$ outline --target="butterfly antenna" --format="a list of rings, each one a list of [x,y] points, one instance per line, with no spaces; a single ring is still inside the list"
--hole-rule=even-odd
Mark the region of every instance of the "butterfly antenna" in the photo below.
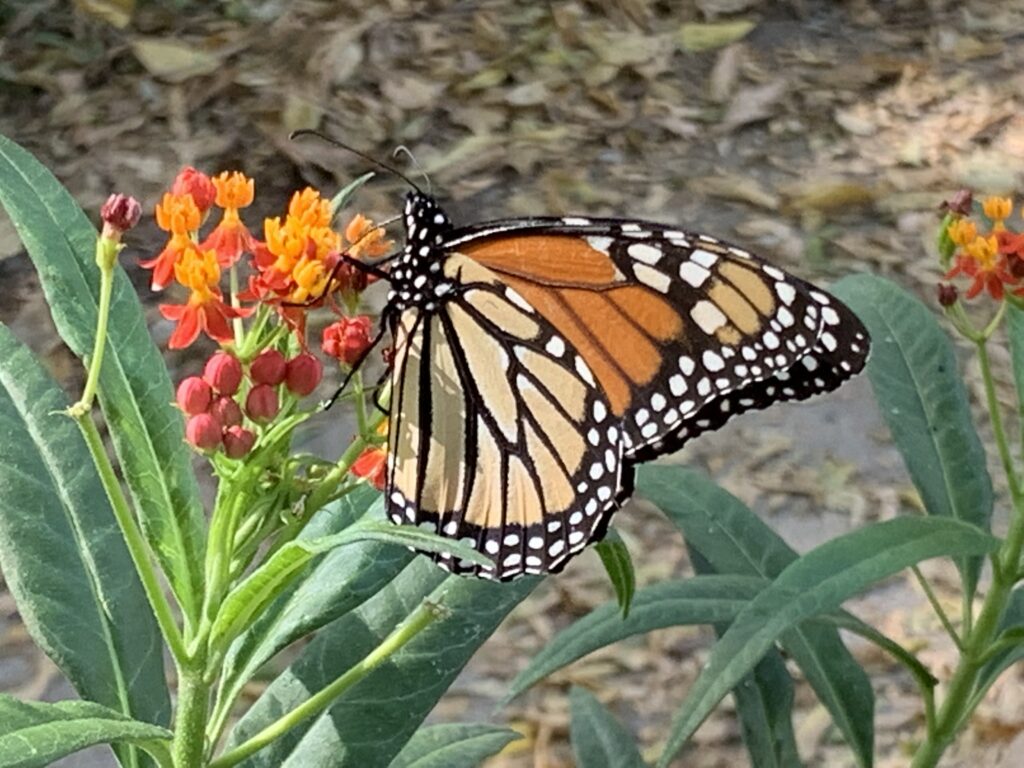
[[[398,145],[392,154],[392,158],[396,158],[402,154],[406,155],[409,159],[412,165],[420,174],[423,178],[425,182],[428,194],[432,194],[432,183],[427,173],[410,150],[404,145]]]
[[[399,170],[351,146],[311,129],[301,129],[292,132],[289,137],[292,141],[305,136],[312,136],[332,145],[349,152],[374,165],[382,170],[400,178],[421,194],[423,193],[419,186],[412,181],[408,176]]]

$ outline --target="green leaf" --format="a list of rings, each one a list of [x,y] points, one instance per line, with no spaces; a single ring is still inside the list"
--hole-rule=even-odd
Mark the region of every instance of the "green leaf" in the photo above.
[[[151,749],[160,749],[151,743],[170,739],[172,734],[164,728],[130,719],[115,711],[92,702],[66,701],[55,703],[25,702],[0,693],[0,764],[8,768],[32,768],[47,766],[61,757],[97,744],[120,742],[135,744]]]
[[[635,572],[628,548],[616,530],[612,528],[603,540],[597,543],[596,548],[615,591],[618,603],[624,619],[628,617],[632,600],[636,591],[636,583]]]
[[[141,305],[124,271],[117,267],[105,354],[99,385],[100,402],[125,479],[134,500],[143,529],[187,618],[198,618],[205,524],[189,450],[184,442],[183,417],[172,405],[174,395],[162,357],[149,336]],[[69,194],[43,165],[12,141],[0,135],[0,198],[34,263],[58,332],[79,359],[92,354],[96,323],[100,277],[94,261],[97,232]]]
[[[768,526],[741,502],[698,472],[679,468],[651,466],[640,468],[637,487],[665,512],[682,531],[689,547],[702,555],[715,572],[738,574],[772,580],[798,558],[797,554]],[[874,695],[869,678],[847,649],[834,627],[808,623],[793,628],[781,636],[779,644],[795,661],[843,734],[861,765],[871,765],[873,752]]]
[[[793,682],[779,651],[773,648],[768,651],[751,673],[746,676],[731,690],[736,703],[743,739],[749,755],[752,768],[796,768],[802,765],[798,752],[792,721],[794,694]],[[715,574],[714,568],[698,552],[689,547],[689,555],[697,574]],[[728,622],[716,622],[715,634],[719,637],[728,629]]]
[[[331,199],[330,206],[332,217],[337,215],[338,212],[346,207],[356,193],[362,186],[376,175],[373,171],[366,173],[352,181],[341,190]]]
[[[505,585],[454,576],[444,578],[444,572],[424,558],[418,558],[390,584],[354,612],[347,614],[321,630],[298,658],[265,692],[243,717],[228,737],[228,749],[238,745],[363,659],[375,647],[426,598],[450,610],[449,617],[434,622],[387,662],[373,670],[316,720],[303,723],[239,765],[294,768],[328,764],[337,768],[385,768],[400,750],[478,647],[491,635],[498,624],[540,581],[535,578],[524,578]]]
[[[904,517],[868,526],[827,542],[801,557],[788,567],[743,610],[712,650],[710,658],[702,673],[690,689],[687,698],[673,723],[667,745],[659,764],[665,766],[721,700],[754,666],[781,635],[806,619],[837,609],[843,601],[857,594],[876,582],[918,562],[935,557],[961,555],[983,555],[996,549],[999,541],[976,527],[952,519]]]
[[[230,705],[261,666],[286,646],[354,609],[379,591],[413,559],[414,555],[403,549],[369,540],[316,558],[309,564],[307,574],[301,576],[261,613],[250,628],[232,644],[225,659],[215,715],[219,725],[226,720]],[[367,485],[356,489],[328,508],[319,512],[300,534],[300,538],[315,538],[341,531],[361,517],[380,519],[384,513],[380,494]]]
[[[163,724],[169,723],[170,703],[164,676],[161,636],[82,436],[72,420],[59,412],[68,407],[66,398],[31,353],[0,325],[0,499],[0,563],[25,624],[33,638],[66,675],[80,695],[139,720]],[[124,747],[118,749],[125,764],[135,765],[132,749]]]
[[[609,603],[598,607],[557,634],[513,680],[505,700],[509,700],[549,675],[594,651],[631,636],[671,626],[709,624],[731,621],[768,582],[760,577],[708,575],[664,582],[639,589],[635,596],[629,617],[624,619],[617,605]]]
[[[1024,637],[1020,637],[1018,643],[999,652],[983,666],[980,672],[975,688],[975,696],[983,695],[1007,669],[1024,659]],[[1024,588],[1019,587],[1011,593],[1009,602],[1000,622],[1000,631],[1013,630],[1019,632],[1024,629]]]
[[[1007,301],[1006,317],[1007,325],[1007,333],[1009,338],[1013,372],[1016,389],[1019,417],[1024,417],[1024,311]]]
[[[867,369],[878,404],[928,514],[958,519],[988,531],[993,507],[993,493],[984,450],[973,425],[966,389],[958,372],[958,365],[951,342],[936,320],[935,314],[915,298],[891,282],[877,277],[862,275],[845,278],[834,286],[834,292],[851,306],[871,332],[873,347]],[[981,564],[981,558],[958,560],[967,593],[974,593]]]
[[[513,730],[482,724],[440,724],[419,729],[390,764],[389,768],[477,768],[488,758],[498,753],[508,744],[523,737]]]
[[[468,545],[410,526],[397,526],[390,523],[364,519],[338,533],[314,539],[296,539],[284,545],[231,592],[225,599],[211,630],[210,643],[212,648],[217,648],[240,634],[264,608],[298,577],[313,558],[339,548],[366,541],[411,547],[426,551],[451,553],[455,557],[485,565],[491,565],[491,560]]]
[[[577,765],[589,768],[644,768],[645,764],[631,735],[601,703],[591,693],[575,685],[570,692],[571,724],[571,741]]]

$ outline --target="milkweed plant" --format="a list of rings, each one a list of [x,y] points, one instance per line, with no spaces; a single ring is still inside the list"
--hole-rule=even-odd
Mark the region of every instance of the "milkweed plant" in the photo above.
[[[24,149],[0,136],[0,198],[37,270],[57,329],[87,371],[81,396],[69,399],[29,348],[0,327],[0,566],[28,631],[82,698],[45,704],[0,695],[0,766],[42,766],[89,745],[108,744],[124,766],[477,766],[523,734],[490,722],[422,723],[473,653],[541,580],[533,576],[502,584],[448,575],[411,550],[447,551],[472,562],[482,557],[466,545],[384,520],[380,495],[387,464],[387,387],[364,379],[360,364],[373,354],[378,332],[360,299],[374,280],[357,262],[387,254],[392,245],[382,225],[346,211],[368,173],[332,197],[310,188],[294,192],[283,213],[253,230],[245,215],[256,194],[254,180],[234,170],[211,176],[186,167],[155,206],[155,220],[167,237],[158,253],[140,254],[130,241],[143,209],[131,196],[113,195],[102,208],[100,233],[52,175]],[[920,721],[903,736],[916,768],[937,765],[997,678],[1024,656],[1022,417],[1024,410],[1024,234],[1015,227],[1011,200],[992,197],[978,204],[964,191],[944,205],[938,240],[939,291],[933,309],[879,276],[858,275],[832,286],[873,333],[870,383],[921,501],[917,511],[866,525],[799,554],[748,508],[698,471],[670,465],[640,467],[636,486],[682,533],[695,574],[637,589],[627,548],[614,531],[597,547],[616,597],[564,629],[510,681],[504,704],[552,673],[607,644],[667,626],[710,625],[719,636],[661,742],[644,753],[604,704],[582,687],[569,691],[572,746],[579,766],[673,765],[700,724],[731,693],[752,766],[801,765],[792,723],[796,669],[829,713],[858,765],[873,765],[875,697],[866,672],[845,645],[843,630],[888,652],[921,692]],[[940,681],[915,653],[843,608],[844,602],[907,568],[912,571],[960,655],[951,675]],[[199,342],[216,351],[173,384],[119,260],[130,257],[149,270],[173,350]],[[295,431],[310,419],[328,419],[315,395],[346,379],[339,403],[356,427],[335,458],[305,453]],[[1007,491],[995,494],[948,328],[980,362],[986,414]],[[948,613],[917,564],[948,557],[960,576],[960,611]],[[989,350],[1006,339],[1013,364],[1015,406],[1007,410],[998,400]],[[206,463],[216,488],[207,512],[193,466]],[[1001,537],[989,528],[995,502],[1007,507],[1009,527]],[[268,668],[283,670],[262,686],[253,685]],[[289,660],[266,666],[291,645]]]

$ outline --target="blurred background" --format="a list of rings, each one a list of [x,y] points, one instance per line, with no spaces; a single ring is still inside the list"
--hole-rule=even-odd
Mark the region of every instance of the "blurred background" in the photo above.
[[[457,222],[536,213],[631,216],[702,230],[761,253],[787,269],[825,284],[849,272],[870,271],[892,277],[933,305],[938,272],[931,246],[939,203],[962,185],[999,194],[1024,193],[1024,2],[1020,0],[788,0],[736,0],[517,2],[512,0],[332,2],[266,0],[158,3],[128,0],[0,1],[0,131],[40,156],[91,215],[114,190],[139,197],[148,213],[122,256],[148,308],[153,334],[162,343],[170,333],[135,261],[161,247],[151,209],[181,166],[241,170],[256,180],[257,201],[246,221],[258,231],[263,217],[282,211],[292,190],[311,183],[330,195],[369,166],[314,140],[288,141],[295,128],[315,128],[387,161],[397,145],[406,145]],[[865,379],[826,397],[743,417],[670,459],[702,468],[758,511],[801,552],[858,525],[916,509],[919,503],[891,445]],[[652,755],[706,655],[710,630],[673,628],[635,639],[593,655],[553,677],[493,716],[525,734],[488,768],[571,767],[566,694],[569,682],[586,685],[605,701]],[[431,717],[436,721],[487,719],[512,676],[556,631],[613,595],[595,554],[587,553],[522,604],[473,661]],[[27,257],[9,220],[0,215],[0,318],[37,351],[73,392],[81,385],[79,367],[57,338]],[[956,656],[913,580],[898,577],[848,607],[920,653],[941,677]],[[970,731],[945,766],[1018,766],[1024,750],[1024,687],[1018,672],[997,683]],[[910,680],[873,648],[850,641],[877,688],[878,766],[903,766],[922,721]],[[58,699],[72,694],[52,665],[34,648],[0,579],[0,689],[28,698]],[[690,572],[681,539],[655,510],[637,501],[615,518],[645,584]],[[811,766],[852,766],[821,705],[801,686],[795,724],[802,755]],[[700,731],[679,765],[705,768],[747,764],[728,702]],[[403,184],[380,175],[361,190],[354,207],[379,220],[400,211]],[[311,439],[335,456],[351,437],[344,421],[327,415]],[[929,562],[923,568],[953,605],[954,571]],[[176,378],[195,372],[206,349],[169,359]],[[97,750],[60,763],[81,768],[114,764]]]

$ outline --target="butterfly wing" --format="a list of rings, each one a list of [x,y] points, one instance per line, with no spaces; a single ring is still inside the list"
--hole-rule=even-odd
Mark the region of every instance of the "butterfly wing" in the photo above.
[[[602,536],[613,511],[632,488],[631,469],[622,462],[623,438],[603,391],[594,385],[593,374],[534,308],[489,270],[455,253],[446,259],[445,270],[461,287],[432,311],[409,307],[397,318],[392,383],[389,465],[386,493],[388,512],[394,522],[415,524],[469,544],[492,559],[493,567],[482,567],[442,554],[433,557],[451,571],[505,580],[526,573],[557,571],[593,538]]]
[[[797,400],[834,389],[863,368],[870,347],[867,333],[855,315],[832,296],[740,249],[710,237],[640,222],[573,218],[499,221],[454,233],[447,244],[494,272],[542,315],[593,372],[624,435],[623,455],[630,464],[676,450],[699,433],[719,427],[734,414],[787,400]]]

